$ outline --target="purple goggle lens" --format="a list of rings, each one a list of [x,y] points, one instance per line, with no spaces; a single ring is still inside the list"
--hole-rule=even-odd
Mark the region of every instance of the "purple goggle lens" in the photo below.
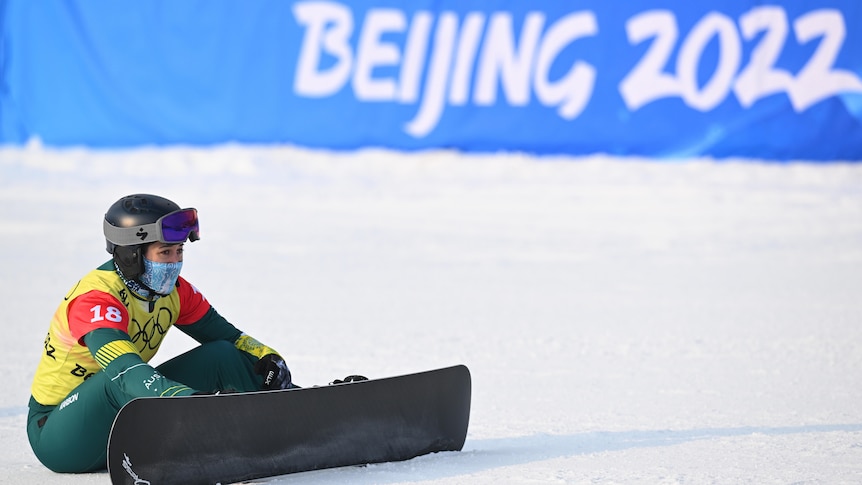
[[[160,241],[167,243],[184,243],[187,239],[190,241],[195,241],[199,239],[199,225],[196,209],[190,208],[172,212],[163,216],[158,220],[158,224],[161,234]]]

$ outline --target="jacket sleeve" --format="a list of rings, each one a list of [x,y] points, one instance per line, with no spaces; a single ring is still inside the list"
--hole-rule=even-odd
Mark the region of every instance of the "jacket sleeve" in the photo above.
[[[159,373],[155,368],[144,362],[134,345],[129,338],[128,334],[120,330],[109,328],[101,328],[88,332],[84,337],[84,342],[100,366],[109,378],[112,384],[131,399],[138,397],[154,397],[181,396],[193,394],[197,391],[185,385],[167,378]]]
[[[182,311],[175,326],[200,343],[204,343],[221,340],[229,341],[238,349],[258,359],[270,354],[279,354],[275,350],[261,343],[250,336],[245,334],[217,312],[209,303],[200,291],[186,280],[181,277],[178,281],[178,289]]]
[[[226,340],[231,342],[235,342],[242,332],[217,312],[214,307],[209,307],[209,309],[200,319],[193,323],[184,325],[177,325],[176,327],[200,343],[205,343],[220,340]]]
[[[259,359],[268,354],[279,354],[275,350],[265,345],[238,329],[217,312],[214,307],[210,307],[208,311],[201,319],[194,323],[177,327],[200,343],[204,343],[217,340],[226,340],[233,343],[236,348]]]

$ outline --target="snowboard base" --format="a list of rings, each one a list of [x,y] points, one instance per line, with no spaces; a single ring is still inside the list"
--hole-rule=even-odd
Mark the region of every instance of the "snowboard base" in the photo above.
[[[467,367],[460,365],[407,375],[317,387],[208,396],[134,399],[121,409],[114,422],[108,445],[108,470],[113,484],[199,484],[230,483],[326,468],[405,460],[432,452],[461,450],[466,439],[471,399],[471,377]]]

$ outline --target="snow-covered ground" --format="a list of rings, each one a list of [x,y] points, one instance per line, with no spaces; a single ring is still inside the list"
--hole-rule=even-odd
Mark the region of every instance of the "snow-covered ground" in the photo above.
[[[404,462],[297,474],[267,481],[287,484],[498,483],[862,483],[862,164],[769,164],[694,160],[661,163],[600,157],[535,159],[519,155],[467,156],[444,152],[408,154],[371,150],[346,155],[289,148],[240,147],[149,149],[122,151],[51,150],[0,148],[0,325],[4,334],[0,348],[0,483],[105,484],[106,473],[60,477],[42,467],[29,449],[24,428],[29,387],[50,317],[65,292],[87,271],[107,259],[100,223],[107,206],[126,193],[154,192],[200,210],[203,240],[187,246],[184,273],[229,320],[286,355],[299,385],[322,384],[351,373],[380,377],[463,363],[473,371],[473,405],[467,443],[463,452],[435,454]],[[174,330],[162,348],[156,364],[192,346],[190,339]]]

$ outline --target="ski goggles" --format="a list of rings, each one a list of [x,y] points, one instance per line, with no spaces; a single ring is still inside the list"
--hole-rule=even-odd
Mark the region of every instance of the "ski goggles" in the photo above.
[[[187,240],[192,241],[200,240],[199,229],[199,223],[196,208],[187,208],[171,212],[159,218],[156,222],[127,228],[115,227],[105,220],[103,226],[106,239],[117,246],[127,246],[150,243],[159,241],[164,243],[175,244],[183,243]]]

